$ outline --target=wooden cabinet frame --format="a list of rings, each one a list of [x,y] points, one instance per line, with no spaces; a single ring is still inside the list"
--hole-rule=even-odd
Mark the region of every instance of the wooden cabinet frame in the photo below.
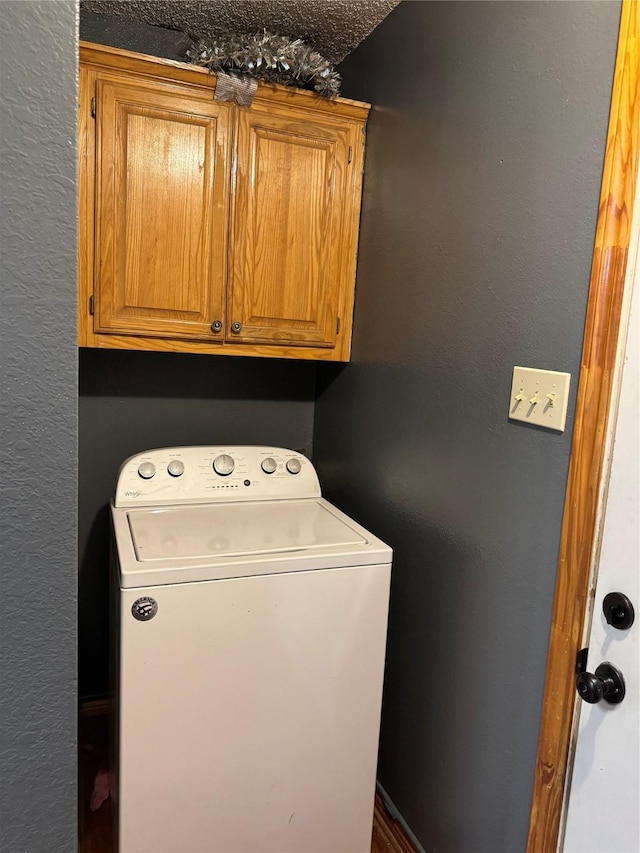
[[[96,164],[95,101],[97,80],[113,84],[133,79],[144,88],[175,83],[183,91],[188,88],[193,97],[212,102],[217,78],[205,69],[112,48],[80,42],[79,132],[79,218],[79,342],[79,346],[342,361],[349,360],[355,283],[356,257],[362,182],[364,137],[363,131],[370,105],[344,99],[328,101],[308,92],[280,86],[259,85],[252,109],[235,108],[231,129],[233,156],[241,117],[267,115],[287,117],[302,126],[305,121],[336,128],[342,150],[348,149],[348,171],[345,181],[341,221],[331,226],[335,240],[354,249],[347,253],[331,246],[332,258],[337,253],[342,263],[334,264],[336,276],[332,282],[336,296],[327,303],[336,317],[326,318],[324,332],[311,330],[305,338],[304,323],[296,323],[302,330],[296,343],[296,328],[291,331],[291,343],[269,343],[268,320],[262,332],[248,329],[245,338],[228,336],[224,341],[166,337],[154,335],[120,333],[111,329],[107,333],[95,331],[92,311],[96,311],[94,285],[96,230]],[[233,251],[230,247],[227,260],[226,321],[233,322],[231,308]],[[232,243],[236,198],[231,198],[228,240]],[[234,158],[230,178],[230,191],[233,197],[237,176]]]

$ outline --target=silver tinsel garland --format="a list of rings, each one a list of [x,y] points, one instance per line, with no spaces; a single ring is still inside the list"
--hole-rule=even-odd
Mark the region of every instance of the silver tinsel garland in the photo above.
[[[222,36],[214,41],[207,41],[197,36],[188,35],[189,44],[182,43],[182,52],[192,63],[209,68],[211,72],[221,71],[244,74],[268,82],[309,89],[324,97],[335,98],[340,94],[340,76],[334,69],[330,62],[300,39],[293,39],[264,31],[250,35],[230,35]]]

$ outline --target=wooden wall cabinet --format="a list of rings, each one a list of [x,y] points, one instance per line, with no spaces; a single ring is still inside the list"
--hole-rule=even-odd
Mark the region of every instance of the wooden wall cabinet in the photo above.
[[[343,361],[349,359],[362,173],[364,134],[368,105],[342,99],[327,101],[307,92],[276,86],[260,86],[250,109],[214,99],[216,77],[197,67],[81,42],[80,60],[80,265],[79,344],[84,346],[317,359]]]

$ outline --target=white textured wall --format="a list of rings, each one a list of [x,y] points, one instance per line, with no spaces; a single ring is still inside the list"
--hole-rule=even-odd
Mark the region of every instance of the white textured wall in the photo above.
[[[1,91],[2,307],[0,316],[2,433],[0,559],[0,845],[1,853],[65,853],[76,849],[76,592],[77,581],[76,514],[77,357],[76,340],[76,6],[68,1],[1,3],[2,86]]]

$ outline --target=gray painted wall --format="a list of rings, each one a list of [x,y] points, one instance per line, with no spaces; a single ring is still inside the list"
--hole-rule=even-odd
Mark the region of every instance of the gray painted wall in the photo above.
[[[2,214],[2,311],[0,322],[2,353],[0,396],[2,407],[2,502],[0,544],[0,730],[0,847],[4,853],[67,853],[76,849],[76,631],[77,570],[76,566],[77,378],[76,316],[76,11],[74,2],[3,3],[0,51],[2,58],[1,122],[2,128],[1,184]]]
[[[114,491],[119,466],[128,456],[153,447],[223,443],[262,444],[299,448],[311,455],[315,381],[315,364],[282,360],[100,350],[81,350],[80,367],[79,519],[80,689],[83,697],[105,694],[108,686],[108,557],[109,529],[108,503]]]
[[[426,850],[472,853],[503,853],[525,849],[547,647],[579,362],[620,11],[619,3],[549,3],[403,2],[341,67],[345,94],[375,104],[369,123],[352,363],[343,369],[319,368],[314,451],[325,493],[394,546],[395,554],[379,774],[382,782]],[[574,376],[567,429],[563,436],[507,421],[512,366],[518,364],[570,371]]]
[[[79,607],[80,631],[80,691],[82,698],[106,694],[108,686],[108,503],[114,489],[119,464],[129,455],[157,446],[224,443],[273,444],[312,451],[316,364],[270,359],[247,359],[213,356],[86,350],[81,351],[80,364],[79,548],[80,564]],[[173,50],[181,34],[160,27],[83,12],[80,17],[80,37],[85,40],[162,57],[179,59]]]

